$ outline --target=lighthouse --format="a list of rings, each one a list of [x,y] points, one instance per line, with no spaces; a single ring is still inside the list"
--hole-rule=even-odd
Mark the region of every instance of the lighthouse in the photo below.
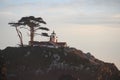
[[[58,43],[57,42],[57,37],[55,32],[53,31],[50,36],[50,42]]]
[[[39,41],[41,42],[37,41],[30,42],[30,44],[34,44],[32,45],[34,46],[46,47],[53,48],[66,47],[67,47],[67,43],[65,42],[58,42],[57,39],[56,33],[53,31],[50,36],[50,37],[49,41]]]

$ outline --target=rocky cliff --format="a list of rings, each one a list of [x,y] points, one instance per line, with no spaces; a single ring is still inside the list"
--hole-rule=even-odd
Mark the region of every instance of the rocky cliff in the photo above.
[[[9,47],[3,50],[0,50],[0,70],[1,68],[0,74],[0,78],[3,80],[120,80],[120,72],[117,68],[113,63],[107,63],[99,60],[89,53],[84,53],[80,50],[78,50],[74,48],[56,48],[38,47]]]

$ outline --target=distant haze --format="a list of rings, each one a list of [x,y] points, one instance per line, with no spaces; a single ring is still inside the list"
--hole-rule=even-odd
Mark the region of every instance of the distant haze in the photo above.
[[[28,16],[42,17],[47,23],[47,25],[42,25],[48,27],[51,31],[48,32],[51,33],[54,29],[56,33],[59,41],[66,41],[70,47],[75,47],[85,52],[89,52],[93,55],[99,59],[104,61],[107,62],[115,63],[120,70],[120,21],[120,0],[16,0],[0,0],[0,48],[3,49],[8,46],[17,46],[18,43],[19,45],[19,39],[16,32],[14,28],[9,26],[8,23],[10,22],[19,20],[21,17]],[[22,29],[24,41],[25,44],[28,44],[29,39],[28,35],[28,31]],[[50,38],[45,38],[40,36],[36,36],[35,39],[36,40],[40,41],[44,40],[48,40]]]

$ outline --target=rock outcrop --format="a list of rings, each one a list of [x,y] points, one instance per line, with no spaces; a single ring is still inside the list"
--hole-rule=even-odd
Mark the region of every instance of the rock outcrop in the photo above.
[[[1,70],[0,72],[0,76],[2,80],[120,80],[120,72],[117,68],[113,63],[107,63],[99,60],[89,53],[84,53],[80,50],[78,50],[74,48],[56,48],[38,47],[9,47],[5,49],[0,51],[0,66]]]

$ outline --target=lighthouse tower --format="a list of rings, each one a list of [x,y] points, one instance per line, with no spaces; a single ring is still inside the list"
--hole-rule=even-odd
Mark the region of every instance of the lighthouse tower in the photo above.
[[[57,37],[55,32],[53,31],[50,36],[50,42],[52,42],[56,43],[57,41]]]

